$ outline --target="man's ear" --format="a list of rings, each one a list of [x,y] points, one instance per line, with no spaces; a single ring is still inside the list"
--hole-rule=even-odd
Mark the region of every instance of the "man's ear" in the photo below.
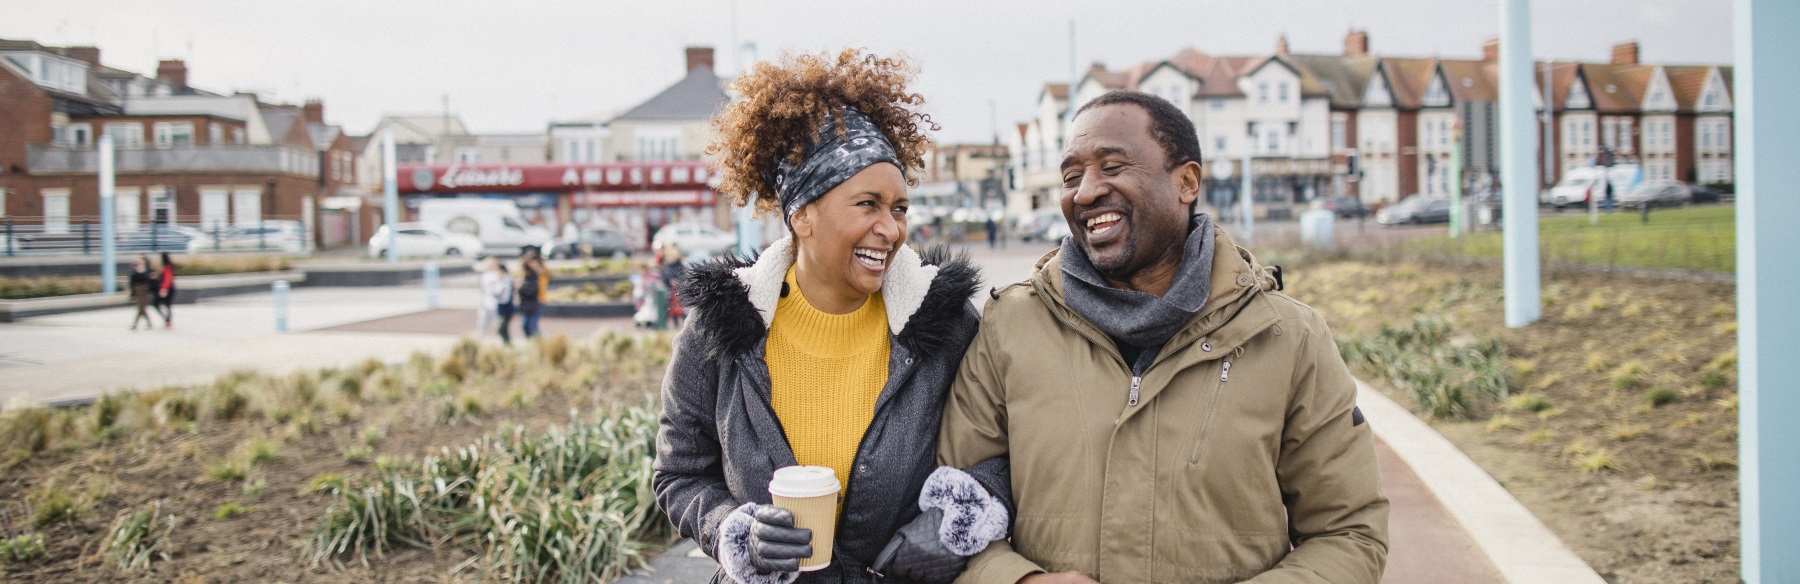
[[[813,233],[815,204],[809,204],[804,206],[795,213],[790,220],[790,226],[796,239],[801,239],[810,238]]]
[[[1198,162],[1189,161],[1176,168],[1171,178],[1178,193],[1179,201],[1185,205],[1192,206],[1199,196],[1202,184],[1202,168]]]

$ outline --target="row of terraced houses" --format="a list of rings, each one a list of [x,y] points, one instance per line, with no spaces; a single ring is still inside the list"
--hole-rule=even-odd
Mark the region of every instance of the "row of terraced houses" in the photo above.
[[[1372,54],[1366,31],[1350,31],[1341,54],[1292,54],[1283,36],[1272,55],[1216,56],[1189,47],[1164,60],[1114,70],[1096,62],[1072,90],[1076,107],[1112,89],[1138,90],[1164,97],[1186,112],[1197,128],[1207,170],[1206,199],[1216,205],[1237,201],[1243,160],[1249,155],[1255,201],[1261,214],[1281,216],[1318,197],[1347,195],[1375,205],[1417,194],[1447,196],[1453,180],[1452,143],[1461,141],[1463,187],[1474,190],[1498,186],[1498,41],[1484,43],[1481,59],[1405,58]],[[1732,68],[1727,65],[1672,65],[1641,63],[1636,41],[1614,45],[1609,62],[1537,62],[1535,101],[1541,145],[1548,130],[1551,154],[1539,160],[1540,188],[1548,188],[1571,168],[1595,165],[1606,151],[1618,162],[1638,162],[1644,180],[1676,180],[1704,184],[1732,183]],[[1055,206],[1062,187],[1058,170],[1071,91],[1068,83],[1046,83],[1038,94],[1037,116],[1010,132],[1011,208],[1017,211]]]

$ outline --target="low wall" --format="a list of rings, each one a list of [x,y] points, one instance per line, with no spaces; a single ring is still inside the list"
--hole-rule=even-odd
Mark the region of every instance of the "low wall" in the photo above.
[[[182,276],[177,279],[176,304],[192,304],[200,299],[241,293],[267,291],[275,281],[285,280],[296,286],[308,279],[307,273],[296,271],[284,271],[198,276]],[[128,305],[131,301],[128,292],[121,292],[72,295],[16,300],[0,300],[0,322],[13,322],[28,317],[84,311]]]

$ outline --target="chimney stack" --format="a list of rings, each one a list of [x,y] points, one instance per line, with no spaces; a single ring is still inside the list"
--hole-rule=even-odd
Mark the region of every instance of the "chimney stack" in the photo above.
[[[1491,38],[1486,40],[1483,44],[1482,52],[1483,56],[1483,61],[1490,62],[1497,62],[1499,54],[1499,40],[1496,38]]]
[[[81,60],[88,63],[93,66],[99,66],[101,53],[99,47],[87,46],[65,47],[62,52],[67,56]]]
[[[1276,51],[1276,55],[1285,56],[1289,55],[1289,49],[1288,40],[1284,32],[1279,36]]]
[[[698,68],[705,68],[711,71],[714,67],[714,49],[709,46],[691,46],[686,48],[686,70],[690,72]]]
[[[301,109],[301,117],[305,122],[323,125],[324,121],[322,100],[318,99],[307,99],[304,103]]]
[[[1634,65],[1639,63],[1639,44],[1635,41],[1631,41],[1614,45],[1612,49],[1611,63],[1618,65]]]
[[[1369,54],[1369,39],[1366,31],[1358,30],[1352,30],[1346,35],[1344,46],[1344,56],[1359,56]]]
[[[166,82],[180,88],[188,87],[187,78],[187,69],[183,60],[161,60],[158,65],[156,76],[157,80]]]

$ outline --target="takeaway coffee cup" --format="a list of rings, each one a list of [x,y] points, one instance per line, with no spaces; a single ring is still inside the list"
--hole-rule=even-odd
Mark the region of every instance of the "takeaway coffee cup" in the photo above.
[[[801,571],[813,571],[825,568],[830,564],[834,539],[838,497],[841,487],[832,468],[818,466],[790,466],[775,470],[769,488],[774,505],[787,509],[795,516],[796,527],[811,529],[813,555],[798,562]]]

